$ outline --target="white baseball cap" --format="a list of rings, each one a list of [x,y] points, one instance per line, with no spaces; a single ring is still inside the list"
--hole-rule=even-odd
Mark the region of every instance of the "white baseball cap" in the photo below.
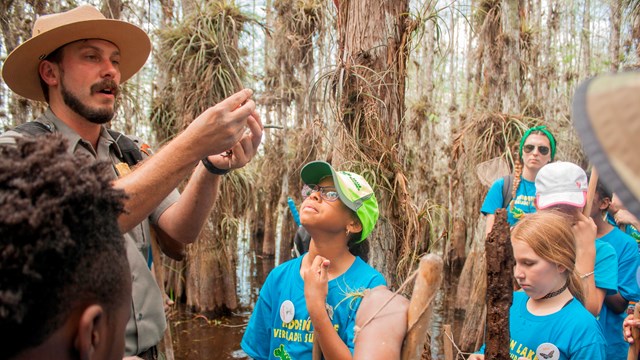
[[[584,207],[586,203],[586,198],[588,187],[588,183],[587,176],[584,170],[576,164],[568,162],[554,162],[543,166],[539,171],[535,179],[536,191],[536,205],[538,209],[544,209],[556,205],[563,204],[578,207]]]

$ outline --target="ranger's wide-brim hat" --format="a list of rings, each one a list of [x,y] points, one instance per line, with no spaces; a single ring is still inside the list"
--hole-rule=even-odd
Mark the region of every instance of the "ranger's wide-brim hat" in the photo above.
[[[640,157],[635,147],[640,138],[640,73],[634,72],[604,75],[583,82],[578,88],[573,100],[573,118],[574,124],[582,140],[583,147],[591,162],[597,169],[603,183],[610,189],[616,193],[628,209],[635,215],[640,217]]]
[[[150,53],[151,47],[150,39],[144,31],[135,25],[120,20],[108,19],[95,8],[89,5],[83,5],[66,12],[41,16],[35,22],[33,29],[32,37],[12,51],[4,63],[2,70],[2,77],[6,84],[17,94],[32,100],[46,101],[41,87],[38,69],[39,63],[55,50],[64,45],[78,40],[89,39],[101,39],[111,42],[119,48],[121,58],[119,67],[121,74],[121,83],[132,77],[145,63]]]

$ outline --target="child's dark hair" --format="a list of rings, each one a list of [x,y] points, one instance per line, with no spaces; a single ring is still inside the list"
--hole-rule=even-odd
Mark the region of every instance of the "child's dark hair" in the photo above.
[[[603,184],[599,178],[598,180],[595,191],[598,195],[601,200],[605,198],[609,198],[611,200],[613,196],[613,193],[606,187],[604,183]],[[591,172],[590,170],[587,174],[587,177],[590,181],[591,177]]]
[[[360,242],[362,232],[354,233],[349,234],[348,239],[348,243],[347,243],[350,253],[355,256],[359,256],[361,258],[366,262],[368,262],[369,256],[369,242],[365,240]]]
[[[17,138],[15,146],[0,146],[0,337],[3,341],[3,356],[12,357],[24,350],[39,345],[61,326],[76,307],[97,302],[109,310],[121,305],[130,274],[122,235],[116,219],[123,210],[124,191],[112,188],[109,163],[95,161],[88,157],[69,154],[65,140],[58,133],[34,138]]]
[[[347,239],[347,245],[349,250],[352,255],[360,257],[363,261],[368,262],[369,256],[369,243],[366,239],[364,240],[361,239],[362,235],[362,231],[357,233],[349,233]],[[360,222],[360,220],[356,212],[351,210],[351,216],[355,221]]]

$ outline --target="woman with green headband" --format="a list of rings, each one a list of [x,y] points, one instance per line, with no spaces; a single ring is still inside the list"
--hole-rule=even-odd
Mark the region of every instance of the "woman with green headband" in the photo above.
[[[554,160],[556,149],[556,140],[546,126],[537,126],[529,129],[525,132],[520,142],[518,157],[515,162],[514,174],[500,178],[494,182],[486,196],[480,211],[486,216],[486,233],[491,232],[495,219],[495,211],[500,208],[507,208],[507,219],[510,226],[514,226],[525,214],[535,212],[535,197],[536,193],[535,178],[539,170],[548,163]]]

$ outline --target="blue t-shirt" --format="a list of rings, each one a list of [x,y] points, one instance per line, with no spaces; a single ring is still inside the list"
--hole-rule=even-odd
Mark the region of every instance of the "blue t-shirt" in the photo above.
[[[522,177],[517,189],[515,198],[511,200],[513,207],[509,204],[507,207],[507,220],[510,226],[514,226],[525,214],[536,212],[535,204],[536,188],[535,183],[527,180]],[[489,190],[482,205],[481,210],[482,214],[495,214],[496,210],[502,208],[504,199],[502,194],[505,179],[502,177],[495,181]]]
[[[612,295],[618,292],[618,260],[615,249],[608,243],[600,239],[596,239],[595,244],[596,252],[594,270],[594,278],[596,287],[606,290],[606,295]]]
[[[526,305],[529,298],[524,291],[514,292],[513,302],[510,308],[510,354],[512,359],[526,358],[542,360],[546,359],[563,360],[570,359],[575,360],[590,359],[594,360],[605,359],[605,340],[600,327],[593,315],[587,311],[575,297],[570,303],[554,314],[539,316],[534,315],[527,310]],[[484,353],[484,344],[478,353]]]
[[[624,227],[624,232],[628,235],[632,237],[636,242],[638,247],[639,252],[640,250],[640,231],[630,224],[626,224]],[[617,227],[618,227],[617,223],[615,221],[614,217],[609,213],[607,213],[607,220],[612,226]]]
[[[304,283],[300,273],[301,262],[307,254],[276,267],[268,276],[263,286],[242,340],[241,347],[252,359],[312,359],[313,327],[308,312],[304,295]],[[386,284],[382,275],[357,256],[355,261],[346,272],[328,283],[327,308],[333,325],[341,339],[353,353],[354,343],[354,329],[357,310],[360,306],[363,290]]]
[[[640,255],[637,250],[637,246],[634,239],[620,230],[615,226],[610,232],[599,239],[609,244],[615,249],[618,260],[618,291],[623,298],[630,301],[638,301],[640,298],[640,290],[636,278],[636,272],[640,263]],[[623,338],[621,329],[626,313],[615,314],[605,303],[599,315],[599,322],[603,329],[604,335],[607,342],[607,351],[606,355],[608,360],[623,360],[627,359],[627,353],[629,345]]]

